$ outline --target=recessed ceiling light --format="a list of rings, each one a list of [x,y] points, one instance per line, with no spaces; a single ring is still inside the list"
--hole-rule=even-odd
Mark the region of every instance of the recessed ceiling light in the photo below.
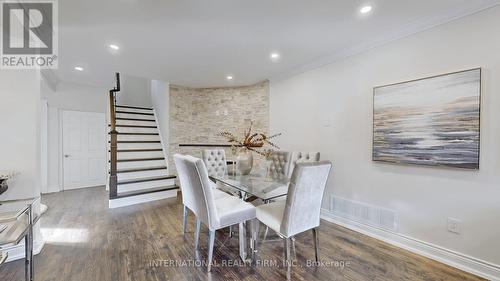
[[[114,50],[119,50],[120,48],[118,45],[112,44],[108,46],[110,47],[110,48]]]
[[[280,55],[277,53],[271,53],[270,58],[274,60],[279,59]]]
[[[229,75],[225,78],[228,80],[232,80],[233,78],[233,76]]]
[[[372,10],[372,6],[368,5],[367,6],[363,6],[360,10],[361,13],[364,14],[368,13]]]
[[[77,66],[73,68],[78,71],[82,71],[85,69],[83,67]]]

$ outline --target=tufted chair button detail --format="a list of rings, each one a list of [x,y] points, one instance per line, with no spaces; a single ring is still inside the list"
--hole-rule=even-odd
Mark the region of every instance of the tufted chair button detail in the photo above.
[[[225,152],[223,149],[207,149],[209,150],[204,150],[202,153],[203,162],[204,162],[207,168],[209,176],[223,176],[226,174],[227,170],[227,165],[226,161]]]

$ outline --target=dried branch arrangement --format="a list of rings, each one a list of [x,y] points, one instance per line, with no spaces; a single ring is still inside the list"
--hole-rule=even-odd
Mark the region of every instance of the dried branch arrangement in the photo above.
[[[224,137],[225,137],[232,146],[231,148],[234,154],[238,149],[242,149],[251,151],[256,153],[262,156],[267,157],[272,153],[274,148],[279,149],[279,147],[274,143],[271,140],[281,135],[281,133],[269,136],[269,137],[264,134],[260,133],[252,133],[253,122],[251,122],[249,128],[246,132],[243,139],[240,139],[230,132],[224,131],[219,134]],[[263,147],[267,145],[273,148],[267,149]]]

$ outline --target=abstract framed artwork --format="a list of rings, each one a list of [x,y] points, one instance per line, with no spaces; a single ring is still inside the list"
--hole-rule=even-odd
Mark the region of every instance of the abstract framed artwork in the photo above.
[[[372,157],[373,161],[400,164],[439,166],[454,168],[473,169],[479,169],[480,131],[481,77],[481,68],[473,69],[373,88],[373,138]]]

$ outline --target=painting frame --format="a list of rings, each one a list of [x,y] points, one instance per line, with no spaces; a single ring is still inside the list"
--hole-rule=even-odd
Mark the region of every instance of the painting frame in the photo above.
[[[480,170],[481,146],[481,122],[482,108],[483,86],[483,67],[476,67],[467,69],[435,75],[388,84],[373,87],[372,94],[372,145],[371,158],[373,162],[401,166],[424,167],[454,169],[474,171]],[[378,89],[404,85],[404,84],[417,83],[423,81],[470,72],[474,71],[477,71],[479,75],[478,87],[477,122],[477,155],[475,165],[474,167],[463,167],[440,163],[412,163],[409,161],[397,161],[383,160],[376,157],[376,114],[376,93]]]

